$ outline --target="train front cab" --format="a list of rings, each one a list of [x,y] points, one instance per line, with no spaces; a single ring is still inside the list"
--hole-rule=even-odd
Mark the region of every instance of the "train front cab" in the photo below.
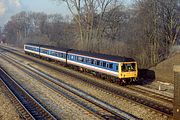
[[[138,76],[137,62],[123,62],[119,63],[119,78],[125,82],[129,81],[128,82],[136,81]]]

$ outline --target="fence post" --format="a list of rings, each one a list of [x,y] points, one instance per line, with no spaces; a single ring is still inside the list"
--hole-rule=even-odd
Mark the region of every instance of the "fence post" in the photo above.
[[[175,120],[179,120],[180,118],[180,65],[174,65],[173,72],[174,70],[174,96],[173,111],[173,119]]]

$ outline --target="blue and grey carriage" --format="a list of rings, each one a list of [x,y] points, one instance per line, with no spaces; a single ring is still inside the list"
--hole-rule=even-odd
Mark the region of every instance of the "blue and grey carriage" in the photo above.
[[[84,51],[80,51],[72,49],[62,49],[50,46],[44,45],[30,44],[26,44],[25,43],[24,48],[25,53],[39,56],[58,61],[62,62],[66,64],[78,67],[83,70],[92,71],[99,75],[103,75],[113,77],[117,80],[121,80],[125,82],[131,80],[129,81],[133,81],[136,80],[138,75],[137,62],[135,61],[131,58],[122,57],[103,54],[92,53]]]

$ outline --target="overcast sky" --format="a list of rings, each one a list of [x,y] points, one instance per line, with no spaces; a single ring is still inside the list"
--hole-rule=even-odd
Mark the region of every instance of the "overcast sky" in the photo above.
[[[9,20],[11,16],[21,11],[26,11],[43,12],[49,14],[53,14],[58,13],[62,14],[64,16],[68,14],[70,14],[68,9],[67,8],[65,3],[61,2],[62,3],[57,3],[56,0],[0,0],[0,26],[3,26]],[[130,1],[132,0],[128,0],[126,1]]]

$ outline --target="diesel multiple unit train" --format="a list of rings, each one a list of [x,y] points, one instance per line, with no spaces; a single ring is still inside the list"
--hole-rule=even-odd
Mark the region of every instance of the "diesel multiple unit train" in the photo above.
[[[49,60],[53,60],[61,62],[67,65],[73,66],[80,69],[84,71],[92,72],[99,76],[104,76],[111,79],[125,83],[129,82],[134,81],[136,80],[138,75],[137,62],[132,59],[133,58],[128,58],[116,56],[107,55],[103,54],[92,53],[84,51],[80,51],[72,49],[62,49],[50,46],[45,45],[29,44],[29,43],[24,45],[24,49],[25,53],[29,55],[38,56],[42,58],[45,58]]]

